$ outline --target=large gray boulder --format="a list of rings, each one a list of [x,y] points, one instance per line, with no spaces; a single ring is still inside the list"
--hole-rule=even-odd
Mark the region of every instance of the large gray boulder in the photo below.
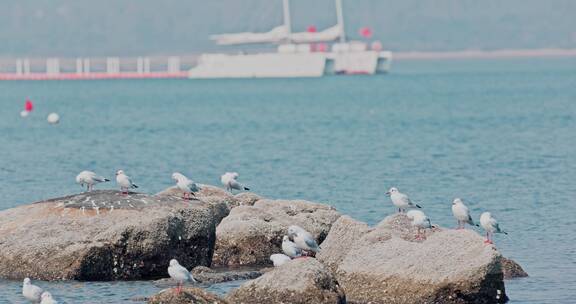
[[[237,289],[232,291],[226,298],[230,303],[261,303],[265,304],[282,303],[300,304],[309,303],[314,303],[321,304],[326,303],[335,304],[346,303],[346,298],[341,288],[329,270],[314,258],[302,258],[290,261],[279,267],[277,267],[254,280],[245,283]]]
[[[191,268],[199,265],[210,266],[215,242],[215,228],[219,220],[213,210],[218,203],[208,203],[196,200],[185,201],[177,197],[164,196],[160,197],[133,193],[124,195],[117,191],[106,190],[79,194],[40,202],[0,211],[0,278],[20,280],[25,277],[46,280],[108,280],[149,279],[167,276],[167,266],[172,258],[177,258],[184,267]]]
[[[492,303],[504,302],[508,299],[505,293],[501,263],[502,257],[494,246],[484,244],[482,237],[472,230],[447,230],[436,228],[427,232],[425,240],[415,239],[415,232],[405,215],[396,215],[388,217],[374,228],[368,228],[362,224],[351,219],[341,218],[334,226],[326,241],[321,245],[323,249],[317,257],[335,270],[336,278],[344,290],[349,301],[356,303]]]
[[[321,244],[321,251],[315,256],[318,260],[330,268],[334,273],[348,253],[353,247],[350,245],[353,244],[370,230],[369,226],[365,223],[357,221],[346,215],[343,215],[333,224],[327,238]]]
[[[245,205],[239,206],[231,210],[230,215],[221,222],[216,231],[217,240],[213,264],[222,266],[270,264],[269,255],[276,253],[280,253],[282,238],[287,232],[287,228],[291,225],[298,225],[307,230],[320,242],[326,237],[334,221],[341,216],[332,206],[300,200],[276,200],[260,199],[255,202],[253,206]]]

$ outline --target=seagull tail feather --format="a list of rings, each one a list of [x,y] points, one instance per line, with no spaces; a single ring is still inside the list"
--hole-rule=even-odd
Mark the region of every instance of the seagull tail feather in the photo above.
[[[247,191],[251,190],[247,187],[244,187],[245,192],[246,191]]]
[[[418,208],[422,208],[420,205],[416,204],[415,206]]]
[[[135,188],[139,188],[136,184],[132,184],[132,187]]]

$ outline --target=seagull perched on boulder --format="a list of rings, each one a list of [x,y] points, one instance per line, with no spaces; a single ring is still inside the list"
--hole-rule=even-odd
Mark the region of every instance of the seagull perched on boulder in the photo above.
[[[32,284],[30,279],[26,277],[23,281],[23,283],[22,294],[25,298],[33,303],[37,303],[41,302],[41,296],[43,292],[43,289],[37,286]]]
[[[125,174],[123,170],[118,170],[116,173],[116,181],[120,188],[123,194],[128,194],[129,189],[134,189],[139,187],[131,181],[130,177]]]
[[[168,271],[169,274],[172,279],[176,280],[178,285],[177,286],[176,292],[179,294],[181,292],[183,283],[184,282],[186,281],[197,282],[186,268],[180,265],[178,261],[175,259],[171,259],[169,264]]]
[[[190,199],[192,194],[194,197],[196,192],[200,191],[200,187],[194,182],[182,174],[178,172],[176,172],[172,174],[172,179],[176,181],[176,187],[183,192],[183,198],[186,199]]]
[[[308,253],[312,252],[316,253],[320,251],[320,248],[312,234],[297,225],[293,225],[288,228],[288,235],[293,241],[296,246],[301,249]]]
[[[386,194],[390,196],[392,202],[398,209],[400,213],[405,212],[407,208],[422,208],[418,205],[413,203],[410,199],[406,194],[399,192],[398,188],[392,187]]]
[[[468,208],[463,202],[460,198],[455,198],[452,203],[452,212],[454,216],[457,220],[458,221],[458,225],[457,229],[461,229],[465,228],[465,224],[467,223],[474,226],[478,226],[478,224],[475,224],[470,214],[470,212]]]
[[[227,172],[221,176],[221,183],[223,184],[227,191],[232,192],[232,189],[238,190],[243,191],[241,190],[249,191],[250,189],[246,187],[242,184],[237,181],[239,174],[236,172]]]
[[[421,239],[426,238],[422,234],[421,229],[428,229],[432,228],[432,226],[430,220],[427,215],[423,212],[419,210],[411,210],[407,212],[406,216],[410,219],[412,220],[412,225],[417,228],[417,234],[416,238]]]
[[[496,219],[492,217],[490,212],[483,212],[480,218],[480,224],[482,227],[486,232],[486,238],[485,243],[492,244],[493,244],[492,237],[494,233],[502,233],[507,235],[508,233],[502,230],[501,229]]]
[[[284,236],[283,239],[282,245],[282,249],[285,255],[291,258],[295,258],[303,256],[302,255],[302,249],[297,246],[294,242],[290,241],[288,236]]]
[[[76,183],[80,184],[83,187],[85,184],[87,187],[87,191],[92,191],[94,185],[102,182],[106,182],[111,181],[108,179],[98,175],[91,171],[81,171],[76,177]]]

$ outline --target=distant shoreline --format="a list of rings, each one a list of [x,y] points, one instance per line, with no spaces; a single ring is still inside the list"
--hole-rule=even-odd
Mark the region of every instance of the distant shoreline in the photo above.
[[[394,52],[394,60],[417,60],[440,59],[480,59],[503,58],[524,58],[547,57],[576,57],[576,49],[504,49],[502,50],[492,50],[494,51],[478,50],[450,51],[428,52],[415,51],[409,52]]]

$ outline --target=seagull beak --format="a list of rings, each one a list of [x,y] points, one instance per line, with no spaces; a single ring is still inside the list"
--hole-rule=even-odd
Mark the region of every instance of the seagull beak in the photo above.
[[[390,192],[389,191],[384,194],[389,195],[390,195]]]

